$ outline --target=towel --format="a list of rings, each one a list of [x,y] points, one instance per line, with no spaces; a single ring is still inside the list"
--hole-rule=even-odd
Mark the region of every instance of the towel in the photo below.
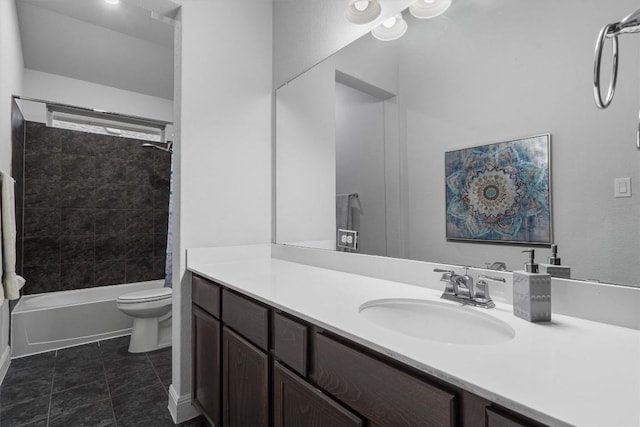
[[[15,180],[4,172],[0,172],[0,184],[1,188],[0,201],[0,222],[1,242],[2,276],[2,292],[0,294],[0,301],[4,298],[11,300],[20,298],[19,290],[24,286],[25,280],[21,277],[16,275],[15,267],[16,261],[16,229],[14,188]]]
[[[336,197],[336,229],[349,229],[350,225],[350,194],[337,194]]]

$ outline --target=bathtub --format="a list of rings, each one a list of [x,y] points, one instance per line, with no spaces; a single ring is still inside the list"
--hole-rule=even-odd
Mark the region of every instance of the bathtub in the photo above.
[[[143,282],[47,293],[23,296],[16,305],[11,314],[11,357],[16,358],[96,341],[131,334],[133,319],[118,311],[115,300],[124,293],[162,287],[165,280]]]

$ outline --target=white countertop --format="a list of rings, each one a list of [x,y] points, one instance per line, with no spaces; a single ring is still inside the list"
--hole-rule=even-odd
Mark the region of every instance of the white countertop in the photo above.
[[[188,269],[240,292],[396,359],[520,413],[547,424],[605,427],[622,426],[640,426],[640,331],[554,314],[550,324],[534,324],[515,317],[511,306],[498,303],[495,309],[486,310],[469,307],[465,309],[482,311],[509,324],[517,333],[513,340],[495,345],[454,345],[413,338],[376,325],[359,314],[360,305],[370,300],[386,298],[412,298],[440,301],[441,291],[285,261],[263,256],[234,261],[229,257],[213,263],[199,259],[187,264]]]

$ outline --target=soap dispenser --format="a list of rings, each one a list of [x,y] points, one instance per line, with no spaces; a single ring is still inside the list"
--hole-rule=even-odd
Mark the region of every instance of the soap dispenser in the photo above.
[[[513,271],[513,307],[514,315],[531,322],[543,322],[551,320],[551,275],[546,273],[540,273],[538,264],[535,261],[535,253],[534,249],[529,249],[522,252],[529,253],[529,260],[524,266],[524,271]]]
[[[541,264],[541,272],[550,274],[553,277],[569,279],[571,278],[571,268],[565,265],[561,265],[561,260],[557,253],[557,248],[558,248],[556,244],[551,244],[551,255],[548,259],[548,264]]]

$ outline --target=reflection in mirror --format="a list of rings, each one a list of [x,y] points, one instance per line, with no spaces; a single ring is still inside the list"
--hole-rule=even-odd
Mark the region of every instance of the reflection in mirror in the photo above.
[[[595,0],[540,1],[512,0],[473,1],[457,0],[444,15],[432,20],[419,20],[404,12],[409,29],[401,39],[384,43],[367,34],[276,91],[276,242],[336,250],[337,224],[337,195],[357,193],[350,206],[348,224],[359,232],[359,253],[484,267],[486,263],[505,262],[509,270],[520,270],[525,260],[516,246],[447,241],[445,234],[444,152],[547,133],[553,137],[552,154],[553,241],[558,244],[561,260],[572,268],[572,277],[639,286],[635,267],[640,249],[639,197],[632,193],[639,178],[638,152],[635,146],[640,58],[636,37],[620,36],[620,50],[626,58],[619,68],[617,100],[606,112],[596,109],[592,93],[594,43],[601,27],[637,9],[636,1],[622,0],[614,3]],[[619,178],[631,178],[632,197],[615,197],[613,184]],[[552,254],[548,247],[536,251],[540,263]],[[611,46],[605,46],[604,57],[609,59]],[[603,81],[608,81],[607,67],[603,67]],[[582,10],[580,20],[574,19],[576,9]]]

